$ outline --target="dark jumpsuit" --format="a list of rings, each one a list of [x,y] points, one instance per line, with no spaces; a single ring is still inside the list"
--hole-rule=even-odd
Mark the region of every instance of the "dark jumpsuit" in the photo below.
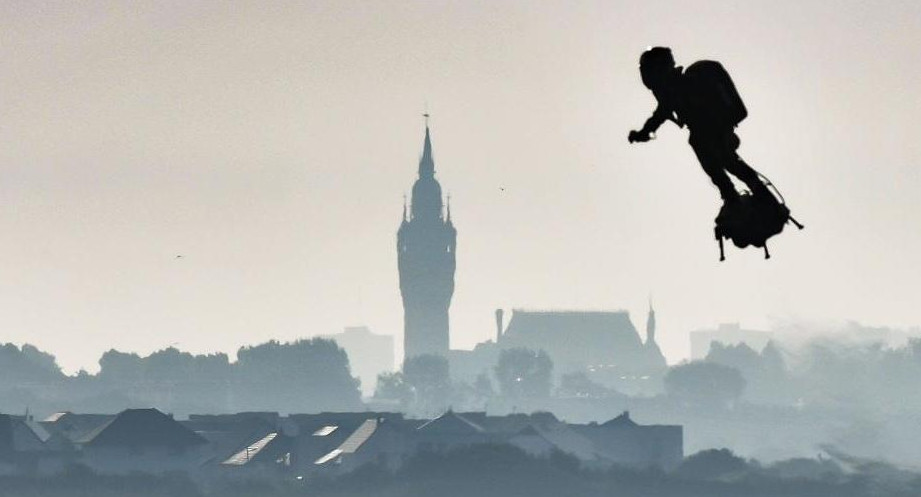
[[[644,126],[645,131],[655,131],[665,120],[670,120],[682,127],[687,124],[690,132],[689,142],[704,170],[719,190],[723,200],[733,200],[739,196],[728,175],[727,171],[741,180],[755,194],[765,192],[766,188],[759,178],[758,173],[742,160],[737,153],[740,142],[733,125],[721,123],[713,115],[712,110],[699,105],[700,99],[695,97],[696,90],[684,73],[680,71],[677,82],[667,94],[654,93],[658,102],[657,108]]]

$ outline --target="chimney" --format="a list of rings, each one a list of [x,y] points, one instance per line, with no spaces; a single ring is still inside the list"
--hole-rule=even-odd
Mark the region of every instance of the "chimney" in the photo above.
[[[503,331],[503,321],[504,311],[500,308],[501,309],[496,309],[495,314],[497,330],[496,339],[497,344],[501,338]]]

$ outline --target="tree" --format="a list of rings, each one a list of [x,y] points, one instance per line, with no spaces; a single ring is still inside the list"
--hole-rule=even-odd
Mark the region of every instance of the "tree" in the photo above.
[[[283,410],[291,412],[318,412],[324,410],[350,410],[362,407],[358,382],[351,374],[347,354],[333,340],[315,338],[287,343],[272,341],[252,347],[242,347],[237,354],[238,360],[233,366],[234,385],[240,389],[236,397],[243,408],[253,410]]]
[[[392,401],[399,403],[402,410],[408,410],[413,399],[413,394],[412,387],[406,382],[402,372],[384,372],[377,375],[377,382],[375,388],[374,397],[379,400]]]
[[[704,361],[720,364],[737,369],[744,374],[758,370],[761,366],[761,356],[749,346],[744,343],[725,345],[723,343],[714,341],[711,345],[710,349]]]
[[[686,458],[676,472],[681,475],[701,479],[717,479],[746,471],[749,467],[745,460],[737,456],[730,449],[711,449],[698,452]]]
[[[553,365],[551,359],[543,350],[537,351],[524,348],[511,348],[502,351],[494,370],[502,395],[512,399],[525,399],[546,398],[550,395]]]
[[[481,373],[476,378],[473,387],[475,395],[479,401],[485,404],[490,399],[495,396],[495,392],[492,383],[487,374]]]
[[[41,351],[32,345],[26,344],[20,348],[13,344],[0,345],[0,383],[7,383],[15,385],[20,385],[24,383],[48,383],[62,380],[64,376],[57,364],[54,356]]]
[[[596,398],[601,398],[608,397],[616,392],[590,380],[585,372],[575,372],[563,375],[560,380],[560,385],[557,390],[557,395],[561,397]]]
[[[779,347],[772,339],[766,345],[761,352],[761,356],[764,369],[768,374],[776,376],[784,376],[786,373],[786,363]]]
[[[111,349],[102,355],[99,361],[100,369],[98,376],[99,380],[105,383],[136,383],[143,380],[143,369],[142,360],[137,353],[124,353]]]
[[[714,341],[705,360],[710,362],[737,369],[746,381],[745,398],[756,403],[786,403],[791,401],[793,397],[789,393],[785,362],[780,349],[775,342],[769,341],[760,354],[744,343],[733,345],[725,345]]]
[[[670,368],[664,379],[666,392],[671,397],[688,403],[705,405],[724,406],[738,399],[741,395],[745,387],[745,380],[737,369],[714,363],[701,361],[695,361]]]
[[[404,380],[410,387],[414,397],[416,410],[427,415],[434,415],[447,408],[451,394],[451,380],[447,359],[439,355],[426,354],[412,357],[404,361],[402,374]]]

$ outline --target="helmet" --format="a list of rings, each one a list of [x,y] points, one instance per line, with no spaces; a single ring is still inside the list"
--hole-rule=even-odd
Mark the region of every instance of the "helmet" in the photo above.
[[[675,61],[669,47],[649,47],[640,57],[640,69],[641,75],[644,85],[651,89],[651,87],[663,79],[675,69]]]

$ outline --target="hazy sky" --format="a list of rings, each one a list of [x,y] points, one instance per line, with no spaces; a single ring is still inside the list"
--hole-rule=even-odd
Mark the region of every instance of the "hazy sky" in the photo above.
[[[234,351],[239,345],[329,333],[359,322],[399,337],[403,329],[394,244],[404,195],[412,188],[422,144],[424,105],[430,109],[437,177],[450,195],[458,233],[457,284],[452,307],[452,346],[467,347],[493,336],[495,307],[627,309],[641,327],[648,294],[655,295],[661,345],[672,362],[688,355],[687,331],[729,320],[760,328],[778,319],[848,319],[899,326],[919,325],[921,147],[916,137],[921,126],[921,3],[848,1],[573,2],[447,1],[391,2],[161,2],[2,2],[0,23],[0,342],[30,342],[54,353],[66,370],[97,369],[96,360],[109,347],[146,353],[173,344],[191,351]],[[626,132],[641,125],[655,104],[636,73],[637,57],[650,44],[671,45],[680,64],[707,57],[720,60],[731,73],[750,111],[740,130],[742,156],[777,183],[807,230],[786,232],[771,243],[773,259],[765,262],[759,250],[730,251],[722,264],[711,231],[719,196],[697,164],[683,130],[668,126],[649,144],[628,146]]]

